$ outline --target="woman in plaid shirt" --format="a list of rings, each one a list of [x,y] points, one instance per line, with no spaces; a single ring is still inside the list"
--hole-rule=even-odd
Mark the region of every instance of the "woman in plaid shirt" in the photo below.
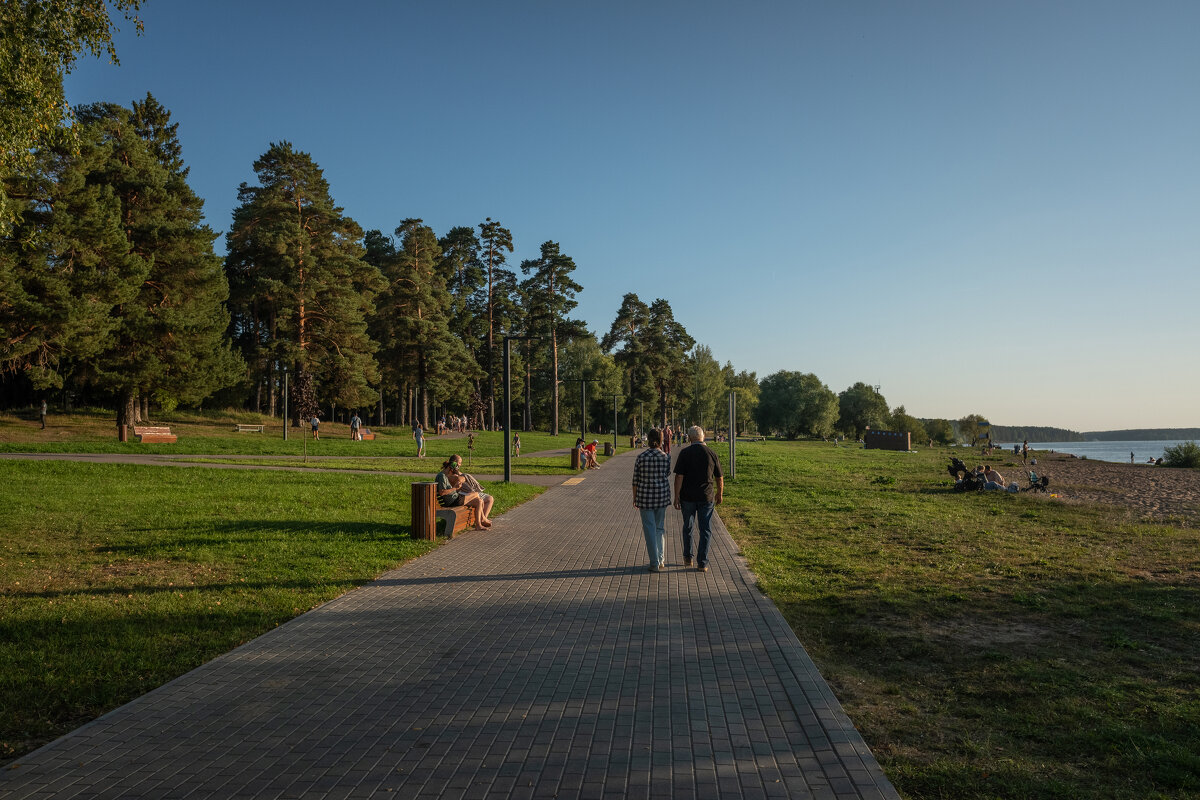
[[[653,428],[648,434],[649,449],[642,452],[636,459],[633,477],[633,506],[639,510],[652,572],[662,572],[665,568],[664,552],[665,518],[666,507],[671,504],[670,457],[662,451],[662,431]]]

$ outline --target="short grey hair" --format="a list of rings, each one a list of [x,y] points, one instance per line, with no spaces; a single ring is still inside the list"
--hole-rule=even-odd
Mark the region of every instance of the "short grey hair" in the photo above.
[[[690,441],[697,442],[703,442],[705,438],[705,434],[703,428],[699,426],[692,426],[688,431],[688,437]]]

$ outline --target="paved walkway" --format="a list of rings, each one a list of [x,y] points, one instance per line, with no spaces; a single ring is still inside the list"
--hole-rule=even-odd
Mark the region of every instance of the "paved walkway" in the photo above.
[[[776,607],[757,590],[724,527],[718,524],[709,574],[682,568],[678,513],[668,512],[668,573],[649,574],[639,522],[629,502],[633,454],[625,454],[498,518],[491,532],[469,533],[228,653],[22,759],[0,775],[0,798],[482,798],[487,797],[898,798]]]

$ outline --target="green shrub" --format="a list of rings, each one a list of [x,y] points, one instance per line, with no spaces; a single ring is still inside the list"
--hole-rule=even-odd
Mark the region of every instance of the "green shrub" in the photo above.
[[[1173,447],[1169,447],[1164,450],[1164,465],[1172,467],[1200,468],[1200,446],[1194,441],[1186,441]]]

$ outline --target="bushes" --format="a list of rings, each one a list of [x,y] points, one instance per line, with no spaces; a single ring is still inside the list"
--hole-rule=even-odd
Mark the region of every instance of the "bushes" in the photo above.
[[[1164,450],[1164,465],[1172,467],[1200,468],[1200,446],[1194,441],[1186,441],[1173,447],[1169,447]]]

